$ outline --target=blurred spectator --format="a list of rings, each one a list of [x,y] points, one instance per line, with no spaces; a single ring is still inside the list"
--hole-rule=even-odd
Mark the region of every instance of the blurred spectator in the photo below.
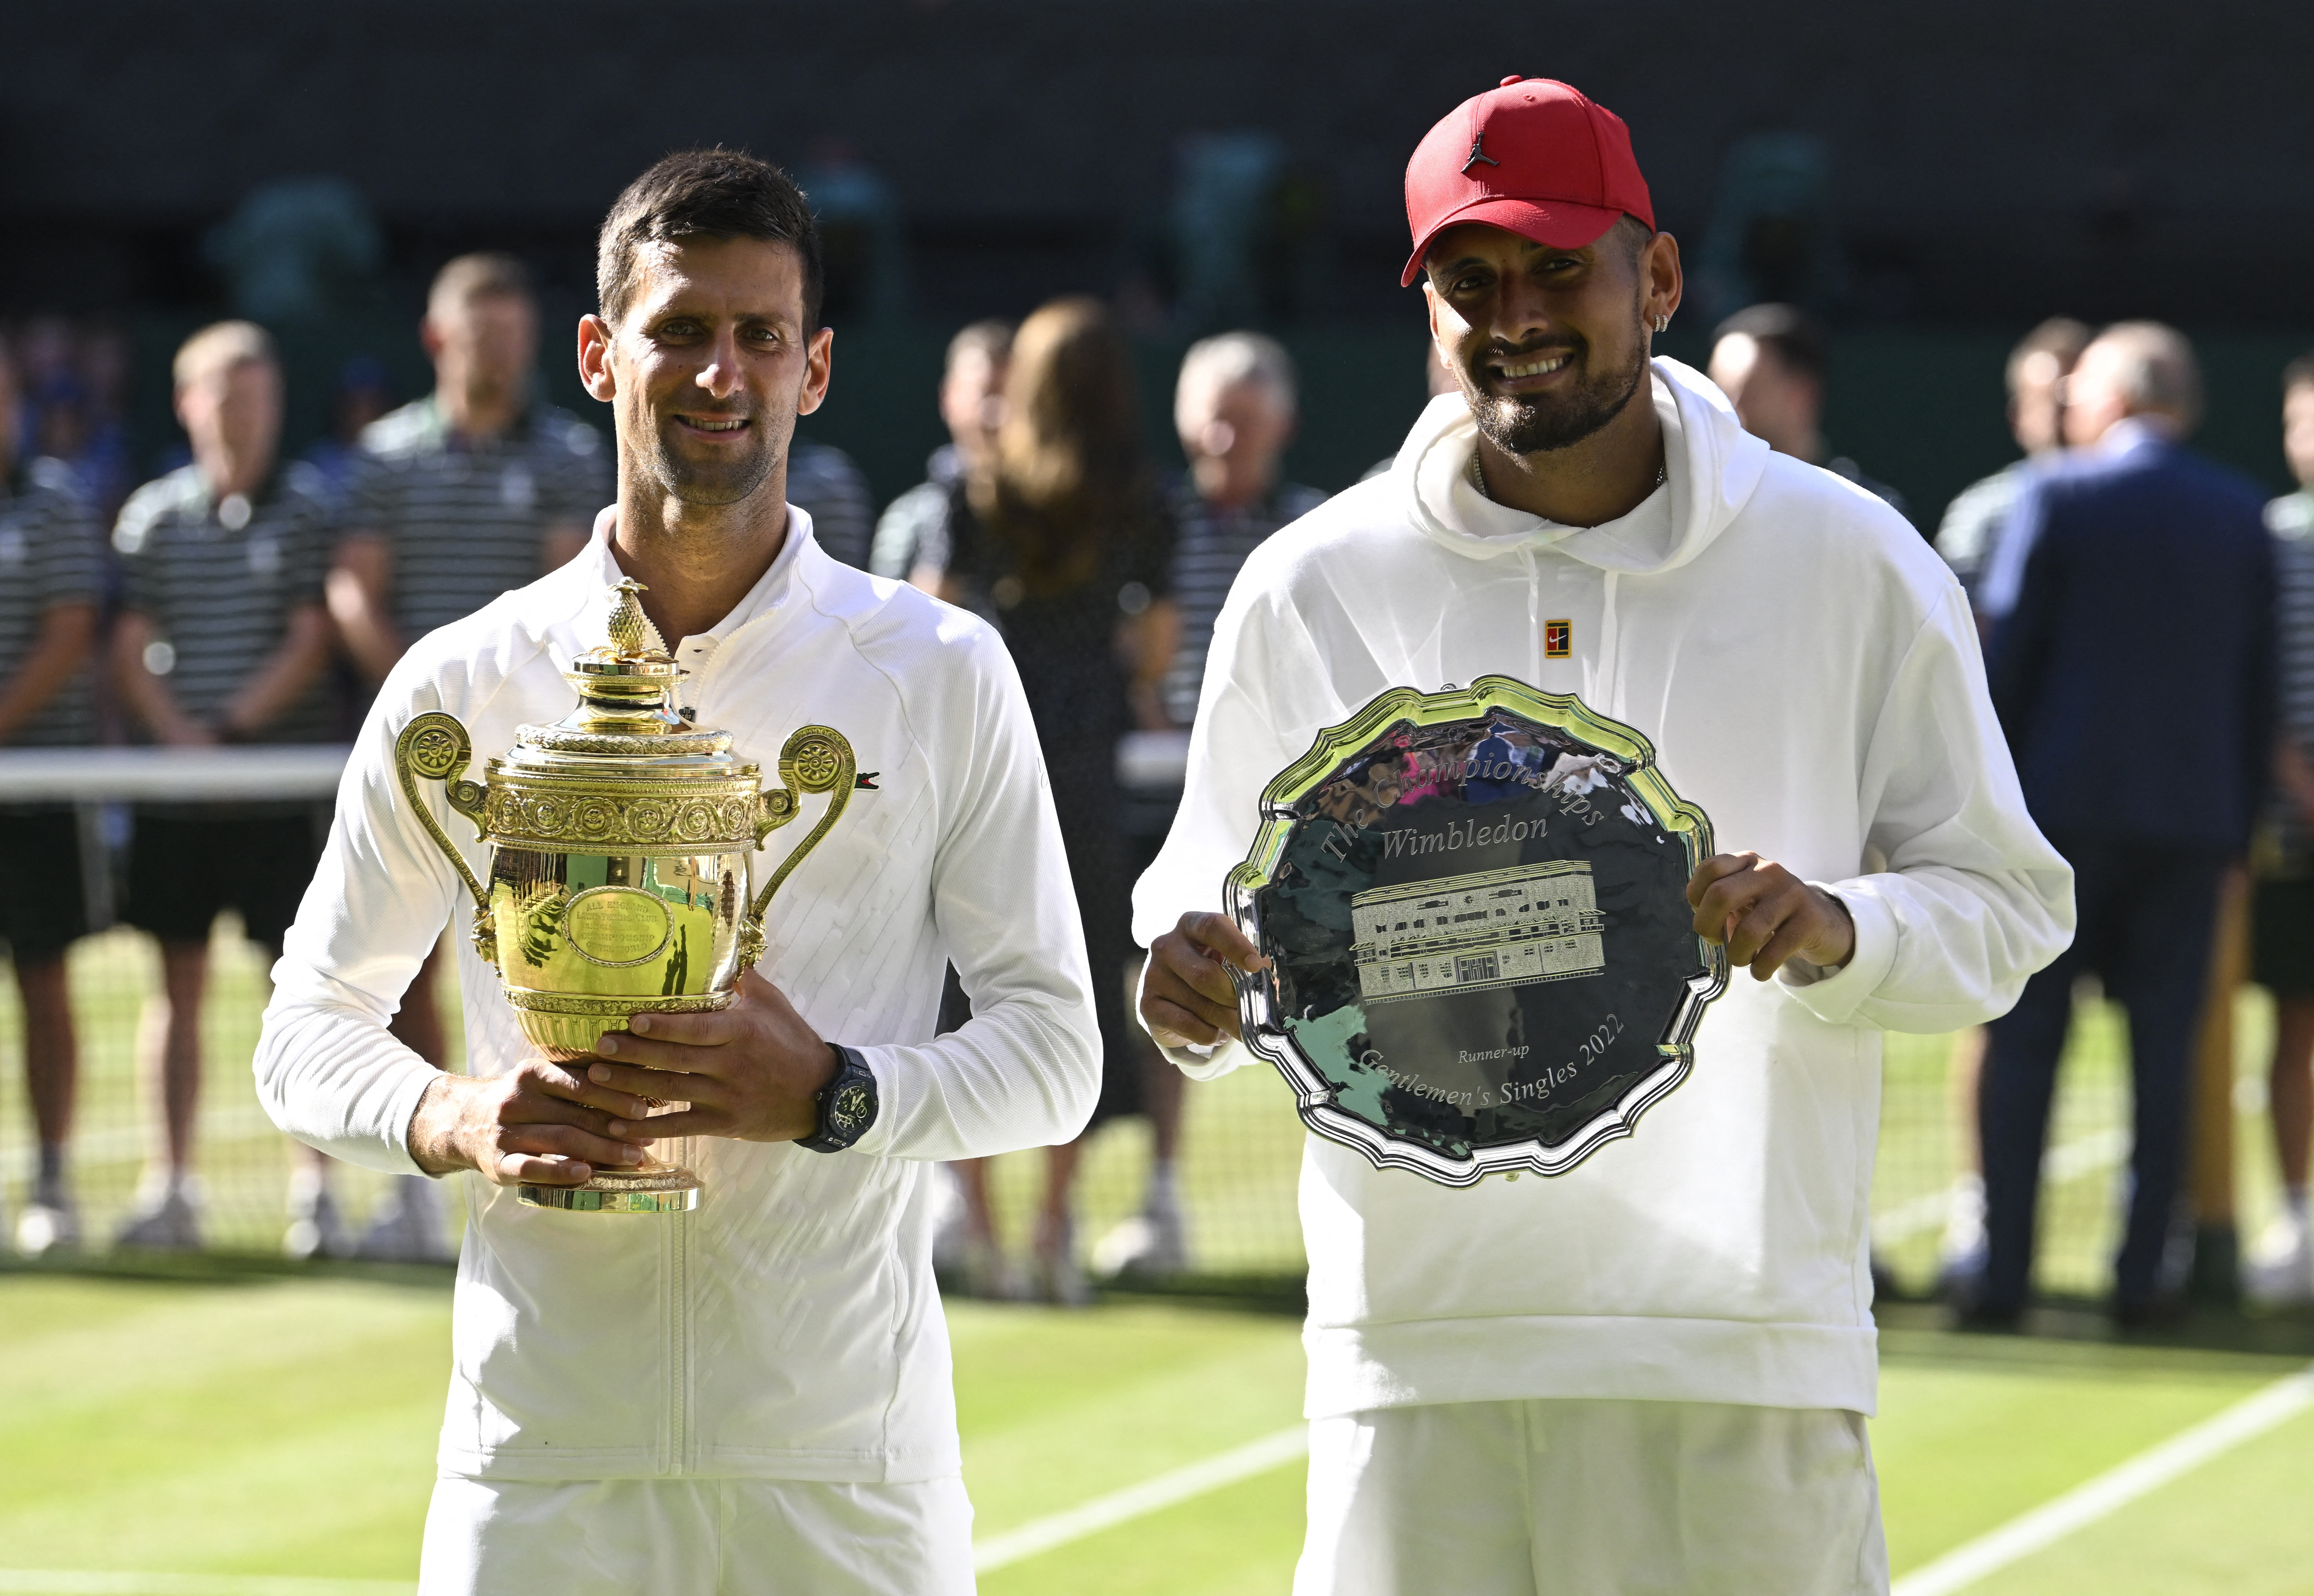
[[[125,504],[112,538],[124,567],[123,610],[113,634],[113,668],[128,706],[151,735],[171,746],[320,740],[332,719],[318,681],[331,648],[322,584],[329,556],[326,508],[278,467],[282,379],[269,337],[253,324],[229,321],[198,332],[178,352],[173,368],[177,413],[191,441],[192,463],[137,490]],[[188,1250],[199,1246],[199,1199],[190,1173],[201,1072],[200,1018],[211,925],[225,908],[238,910],[250,941],[275,956],[317,860],[327,806],[255,802],[139,806],[128,860],[127,918],[161,941],[165,1015],[160,1029],[159,1104],[165,1131],[165,1165],[149,1170],[119,1245]]]
[[[317,486],[322,491],[333,513],[341,522],[350,505],[352,490],[363,456],[359,439],[367,428],[393,408],[389,381],[384,365],[370,356],[356,356],[342,367],[333,401],[332,426],[329,436],[308,450],[304,459],[318,475]]]
[[[1083,1144],[1107,1119],[1139,1111],[1141,1077],[1124,999],[1132,954],[1116,772],[1117,740],[1132,723],[1128,707],[1134,689],[1149,690],[1169,661],[1148,619],[1164,590],[1170,541],[1154,479],[1143,454],[1130,352],[1108,315],[1091,299],[1062,299],[1038,309],[1019,329],[1005,384],[1002,421],[987,460],[951,494],[944,538],[949,558],[937,575],[920,562],[917,580],[995,624],[1015,658],[1041,741],[1084,927],[1106,1060],[1100,1105],[1079,1140],[1048,1149],[1047,1188],[1033,1246],[1040,1290],[1053,1301],[1082,1301],[1086,1290],[1075,1261],[1071,1200]]]
[[[1981,1095],[1988,1237],[1987,1269],[1970,1317],[1992,1326],[2015,1323],[2029,1292],[2039,1178],[2052,1094],[2079,977],[2093,971],[2128,1014],[2133,1086],[2133,1179],[2111,1308],[2124,1326],[2168,1316],[2183,1277],[2168,1245],[2179,1196],[2195,1042],[2208,978],[2214,914],[2223,877],[2246,851],[2274,754],[2274,559],[2253,484],[2182,447],[2200,414],[2200,380],[2190,344],[2171,328],[2136,322],[2107,328],[2089,346],[2067,382],[2064,434],[2074,454],[2036,474],[2014,507],[1982,586],[1981,607],[1992,616],[1989,681],[2034,819],[2074,868],[2078,928],[2071,948],[2031,980],[2012,1012],[1992,1023]],[[2185,767],[2172,775],[2148,756],[2148,739],[2167,733],[2186,740]]]
[[[2093,334],[2090,327],[2072,318],[2059,316],[2038,324],[2012,350],[2006,366],[2009,425],[2024,457],[1965,489],[1948,506],[1935,538],[1935,546],[1974,597],[1982,572],[1998,542],[2000,528],[2034,470],[2053,459],[2062,448],[2062,384]]]
[[[59,461],[70,467],[91,510],[102,518],[116,510],[130,484],[127,433],[123,418],[128,359],[126,340],[114,329],[85,331],[59,317],[40,317],[25,326],[18,350],[20,412],[17,447],[21,455]]]
[[[952,441],[935,450],[927,462],[927,479],[895,499],[877,523],[869,568],[876,574],[907,580],[922,562],[932,584],[948,562],[943,538],[950,499],[961,483],[989,457],[1002,414],[1002,392],[1014,331],[1010,323],[992,319],[973,323],[958,332],[949,343],[938,406]]]
[[[1727,318],[1715,332],[1708,374],[1729,398],[1744,429],[1779,451],[1822,467],[1877,495],[1909,519],[1909,510],[1897,490],[1867,477],[1852,458],[1833,455],[1819,428],[1831,362],[1828,339],[1814,318],[1788,304],[1754,305]]]
[[[1135,707],[1144,728],[1187,727],[1195,716],[1214,620],[1247,555],[1276,531],[1315,508],[1326,496],[1316,489],[1279,482],[1279,465],[1297,421],[1296,375],[1289,355],[1275,340],[1253,332],[1232,332],[1204,339],[1188,350],[1178,376],[1173,419],[1189,469],[1168,486],[1167,498],[1176,537],[1168,581],[1170,598],[1145,599],[1152,645],[1170,660],[1164,677]],[[1175,1274],[1189,1268],[1189,1242],[1176,1180],[1186,1077],[1139,1034],[1128,1053],[1111,1052],[1109,1068],[1143,1070],[1142,1099],[1152,1125],[1153,1147],[1147,1187],[1138,1212],[1101,1240],[1092,1256],[1099,1273]]]
[[[251,189],[228,220],[208,235],[204,252],[226,279],[238,315],[273,324],[319,321],[350,306],[384,260],[384,237],[361,192],[342,178],[277,179]]]
[[[1241,331],[1205,339],[1187,351],[1177,381],[1174,421],[1189,470],[1170,485],[1169,497],[1177,528],[1170,606],[1178,632],[1159,705],[1146,706],[1144,724],[1188,726],[1194,718],[1215,617],[1246,556],[1274,532],[1313,509],[1327,496],[1318,489],[1278,481],[1279,464],[1297,426],[1298,410],[1295,373],[1290,356],[1273,338]]]
[[[534,400],[537,315],[526,270],[510,255],[483,253],[459,257],[441,268],[429,292],[420,336],[437,369],[435,392],[374,421],[359,437],[365,458],[356,471],[329,590],[330,606],[349,652],[372,683],[382,679],[409,643],[566,562],[583,545],[594,514],[611,499],[609,467],[597,431],[568,412]]]
[[[2053,317],[2035,328],[2012,350],[2006,366],[2009,424],[2025,457],[1965,489],[1949,504],[1935,540],[1936,547],[1972,594],[1989,552],[1997,545],[2001,525],[2034,470],[2055,458],[2062,448],[2062,383],[2093,333],[2086,324],[2067,317]],[[1984,1262],[1983,1159],[1977,1134],[1979,1089],[1987,1032],[1980,1025],[1956,1034],[1947,1075],[1960,1165],[1940,1250],[1941,1289],[1955,1300],[1973,1299]]]
[[[2265,523],[2276,541],[2281,734],[2276,746],[2277,786],[2255,849],[2252,980],[2267,988],[2275,1004],[2275,1034],[2268,1077],[2270,1117],[2283,1188],[2281,1211],[2253,1246],[2246,1261],[2243,1286],[2253,1299],[2271,1305],[2301,1305],[2314,1300],[2314,1236],[2309,1236],[2309,1148],[2314,1130],[2314,354],[2292,361],[2283,375],[2284,455],[2301,489],[2265,506]]]
[[[876,519],[873,501],[865,476],[848,455],[835,447],[796,438],[791,443],[788,465],[787,501],[812,518],[815,540],[830,555],[858,569],[868,569]]]
[[[372,422],[362,433],[327,598],[354,661],[372,684],[382,679],[408,644],[568,561],[584,545],[594,514],[613,497],[607,457],[596,429],[534,398],[537,315],[527,270],[511,255],[481,253],[455,258],[439,270],[430,288],[420,336],[436,368],[435,392]],[[357,1248],[365,1255],[422,1259],[447,1255],[438,1189],[432,1181],[402,1176]],[[323,1156],[302,1150],[293,1184],[287,1249],[294,1257],[342,1252],[346,1245]],[[447,1054],[437,995],[438,951],[413,979],[391,1027],[395,1035],[439,1067]]]
[[[103,572],[95,523],[69,470],[53,458],[25,458],[20,454],[21,411],[15,369],[5,346],[0,344],[0,748],[71,747],[94,740],[89,662],[96,644]],[[0,928],[22,1006],[27,1092],[39,1148],[35,1183],[14,1233],[17,1249],[30,1256],[79,1245],[78,1221],[66,1165],[77,1078],[77,1053],[66,980],[66,951],[86,929],[83,841],[77,814],[69,803],[0,807]]]
[[[1014,332],[1011,323],[991,319],[972,324],[958,331],[949,345],[937,403],[952,441],[935,451],[928,461],[928,479],[895,499],[877,525],[870,568],[875,574],[899,579],[922,578],[918,584],[937,592],[948,563],[951,501],[973,474],[987,469],[1003,411],[1002,392]],[[967,1160],[943,1166],[948,1182],[933,1246],[934,1268],[944,1288],[962,1294],[1002,1299],[1017,1295],[1016,1280],[999,1246],[986,1180],[986,1160]],[[938,1027],[941,1033],[959,1028],[969,1016],[969,1008],[952,965],[946,973]]]

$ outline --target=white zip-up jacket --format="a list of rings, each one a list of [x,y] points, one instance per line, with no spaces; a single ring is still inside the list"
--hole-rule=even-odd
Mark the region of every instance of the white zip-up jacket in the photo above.
[[[860,1143],[843,1153],[702,1137],[671,1145],[706,1183],[702,1206],[686,1216],[607,1216],[534,1210],[472,1175],[454,1317],[454,1372],[438,1461],[448,1475],[547,1481],[692,1474],[858,1482],[923,1481],[960,1468],[945,1327],[929,1264],[932,1162],[1069,1140],[1091,1115],[1100,1054],[1082,932],[1038,746],[1010,655],[973,616],[830,559],[792,509],[786,545],[761,581],[716,628],[677,644],[687,705],[770,776],[790,732],[815,722],[843,732],[872,781],[772,902],[761,968],[822,1036],[859,1049],[878,1078],[881,1112]],[[559,721],[576,701],[561,673],[575,654],[607,642],[605,590],[622,575],[605,540],[609,518],[570,564],[419,642],[385,682],[344,776],[330,841],[279,962],[255,1066],[261,1097],[284,1130],[332,1155],[379,1169],[414,1174],[405,1138],[433,1069],[386,1031],[407,985],[446,923],[466,926],[472,903],[402,798],[391,758],[398,731],[419,712],[447,710],[472,732],[477,764],[513,745],[518,725]],[[495,1076],[532,1056],[490,968],[458,937],[469,1071]],[[933,1041],[945,959],[954,962],[976,1012],[967,1026]],[[419,790],[484,880],[485,851],[430,783]],[[758,870],[776,863],[808,825],[774,831]]]
[[[1434,690],[1500,672],[1581,701],[1649,738],[1672,786],[1710,815],[1720,851],[1754,850],[1838,894],[1856,922],[1854,956],[1836,972],[1797,968],[1764,985],[1738,970],[1698,1028],[1692,1073],[1636,1126],[1567,1174],[1447,1188],[1316,1137],[1307,1142],[1299,1198],[1310,1262],[1308,1413],[1316,1417],[1397,1405],[1549,1397],[1649,1398],[1873,1411],[1877,1371],[1868,1268],[1868,1206],[1880,1102],[1878,1029],[1940,1033],[2000,1015],[2071,935],[2071,872],[2031,823],[1986,692],[1975,634],[1960,588],[1918,533],[1876,497],[1744,434],[1723,395],[1689,368],[1657,359],[1651,389],[1666,442],[1666,483],[1627,518],[1592,529],[1569,529],[1486,500],[1466,480],[1476,427],[1459,395],[1433,401],[1389,473],[1348,491],[1267,542],[1244,566],[1219,620],[1193,733],[1185,799],[1163,850],[1135,889],[1135,937],[1145,944],[1188,910],[1220,909],[1223,875],[1252,843],[1262,787],[1333,725],[1393,687]],[[1208,1058],[1176,1051],[1191,1075],[1215,1075],[1252,1057],[1234,1043]],[[1545,620],[1572,621],[1569,657],[1543,657]]]

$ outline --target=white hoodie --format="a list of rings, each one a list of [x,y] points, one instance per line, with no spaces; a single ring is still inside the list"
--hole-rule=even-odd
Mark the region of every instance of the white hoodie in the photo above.
[[[1498,671],[1582,702],[1647,736],[1674,789],[1709,814],[1721,851],[1753,850],[1838,894],[1857,927],[1853,959],[1837,972],[1795,967],[1764,985],[1738,970],[1698,1028],[1693,1073],[1621,1139],[1559,1177],[1495,1179],[1453,1190],[1313,1136],[1306,1145],[1300,1200],[1310,1264],[1310,1416],[1402,1405],[1543,1397],[1615,1397],[1874,1410],[1876,1375],[1867,1221],[1879,1110],[1879,1029],[1942,1033],[1998,1015],[2071,938],[2071,872],[2032,825],[1987,695],[1974,629],[1960,587],[1917,532],[1875,496],[1745,435],[1719,390],[1687,367],[1656,359],[1651,392],[1665,436],[1667,483],[1621,521],[1572,529],[1485,500],[1466,479],[1476,426],[1459,395],[1432,402],[1389,473],[1345,492],[1267,542],[1244,566],[1218,622],[1189,753],[1187,793],[1166,846],[1135,888],[1135,936],[1145,945],[1188,910],[1220,908],[1223,876],[1254,839],[1261,788],[1332,725],[1393,687],[1435,690]],[[1208,1059],[1176,1052],[1189,1074],[1211,1077],[1252,1058],[1233,1044]],[[1572,621],[1571,658],[1543,657],[1544,620]]]

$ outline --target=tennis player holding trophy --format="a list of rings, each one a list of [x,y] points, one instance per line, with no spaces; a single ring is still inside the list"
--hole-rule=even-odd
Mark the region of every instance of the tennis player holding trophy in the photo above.
[[[616,418],[619,499],[571,564],[418,643],[387,679],[354,752],[321,869],[286,944],[256,1064],[262,1099],[283,1129],[334,1156],[395,1173],[472,1173],[454,1321],[454,1373],[420,1571],[426,1592],[963,1592],[974,1583],[944,1325],[930,1265],[933,1163],[1071,1139],[1091,1112],[1100,1056],[1082,933],[1027,705],[1001,641],[971,616],[832,561],[783,497],[793,424],[827,392],[833,333],[819,325],[820,246],[805,199],[778,169],[731,152],[670,155],[623,193],[601,230],[598,312],[579,324],[580,374]],[[405,987],[453,918],[472,924],[459,958],[469,1074],[438,1074],[386,1029]],[[944,963],[954,962],[975,1013],[963,1030],[933,1040]]]
[[[1175,828],[1135,894],[1145,1024],[1187,1072],[1206,1078],[1260,1055],[1286,1075],[1310,1129],[1300,1198],[1309,1258],[1309,1524],[1300,1596],[1603,1596],[1638,1591],[1838,1596],[1886,1591],[1886,1558],[1864,1427],[1877,1386],[1867,1212],[1878,1117],[1880,1030],[1947,1032],[2002,1012],[2071,934],[2071,873],[2026,815],[1959,587],[1912,528],[1875,497],[1748,437],[1716,387],[1648,348],[1680,305],[1683,276],[1620,120],[1563,83],[1514,78],[1458,107],[1421,141],[1405,176],[1412,248],[1402,281],[1423,283],[1437,354],[1462,390],[1430,403],[1388,473],[1347,491],[1271,539],[1246,563],[1216,625]]]

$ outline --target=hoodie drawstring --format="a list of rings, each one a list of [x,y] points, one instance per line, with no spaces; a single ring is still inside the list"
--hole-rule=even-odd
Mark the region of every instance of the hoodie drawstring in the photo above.
[[[1602,618],[1594,708],[1608,715],[1617,714],[1618,673],[1620,635],[1616,599],[1619,572],[1611,567],[1603,572]]]
[[[1542,681],[1542,649],[1539,590],[1540,579],[1539,563],[1532,547],[1526,547],[1521,551],[1526,565],[1528,579],[1530,661],[1529,683],[1538,688]]]

